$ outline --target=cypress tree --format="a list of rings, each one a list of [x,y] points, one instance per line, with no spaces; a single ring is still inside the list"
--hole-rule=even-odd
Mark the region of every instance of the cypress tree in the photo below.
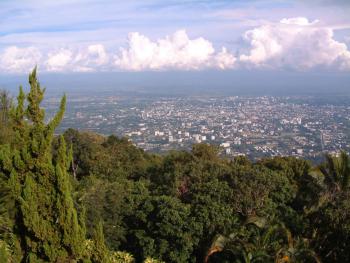
[[[2,144],[8,140],[11,134],[10,133],[9,125],[10,119],[9,120],[10,113],[10,109],[12,104],[12,100],[9,95],[8,92],[0,90],[0,144]]]
[[[68,173],[70,160],[64,139],[60,138],[60,144],[56,161],[52,156],[52,142],[55,129],[63,118],[66,102],[66,96],[62,98],[59,110],[53,119],[46,125],[45,120],[45,111],[40,107],[45,91],[37,80],[35,68],[29,76],[30,92],[26,96],[21,87],[17,100],[17,106],[12,109],[11,114],[14,138],[11,143],[0,145],[0,174],[7,179],[16,205],[13,228],[13,242],[20,244],[18,254],[23,262],[72,262],[80,260],[85,240],[85,228],[82,218],[79,220],[72,196],[72,191]]]
[[[93,235],[94,247],[94,251],[92,255],[92,262],[95,263],[109,263],[110,261],[108,255],[108,250],[105,244],[105,241],[103,231],[103,225],[102,221],[99,221],[95,230],[94,231]]]

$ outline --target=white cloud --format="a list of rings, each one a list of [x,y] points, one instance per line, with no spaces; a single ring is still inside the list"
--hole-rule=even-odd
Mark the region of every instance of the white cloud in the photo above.
[[[49,53],[47,59],[45,63],[45,69],[48,71],[57,71],[55,72],[63,71],[86,72],[100,70],[104,68],[108,64],[109,60],[109,56],[106,51],[103,45],[99,44],[93,44],[95,45],[90,45],[84,48],[78,49],[63,49]]]
[[[172,35],[156,41],[152,41],[147,37],[136,32],[129,34],[128,41],[128,49],[121,48],[120,53],[116,56],[115,65],[119,68],[126,70],[156,70],[173,69],[190,70],[208,68],[232,68],[235,62],[235,58],[225,49],[218,53],[215,50],[211,42],[203,38],[190,39],[184,30],[179,30]]]
[[[315,24],[319,22],[319,20],[314,20],[313,22],[309,22],[309,20],[307,18],[303,17],[295,17],[293,18],[285,18],[280,21],[280,23],[284,24],[295,25],[303,26],[307,26]]]
[[[87,51],[87,58],[86,56],[87,62],[88,64],[101,65],[106,64],[108,61],[108,56],[103,45],[99,44],[95,44],[97,45],[92,45],[88,46]]]
[[[110,55],[106,51],[103,45],[99,44],[94,44],[83,48],[78,49],[76,48],[64,48],[40,51],[38,48],[32,47],[21,48],[14,46],[9,47],[0,52],[0,72],[21,73],[28,72],[34,68],[36,64],[41,71],[58,72],[65,72],[69,71],[80,72],[95,71],[108,69],[110,58],[109,60]],[[109,71],[113,68],[109,67]]]
[[[225,47],[223,47],[221,51],[215,56],[213,65],[220,69],[225,69],[232,68],[234,65],[237,59],[236,58],[233,54],[229,53]]]
[[[242,35],[249,47],[237,57],[224,47],[217,51],[210,41],[201,37],[190,39],[185,30],[178,30],[173,34],[157,40],[152,40],[146,36],[136,32],[128,34],[127,47],[122,48],[116,53],[108,52],[104,45],[98,43],[82,46],[68,46],[64,48],[38,47],[23,47],[11,46],[0,51],[0,72],[16,72],[20,73],[29,72],[36,64],[41,71],[70,72],[110,71],[123,70],[137,71],[148,70],[192,70],[211,69],[254,68],[268,68],[272,69],[291,68],[298,70],[304,70],[322,67],[331,69],[350,70],[350,52],[346,44],[335,40],[333,35],[334,29],[320,25],[317,20],[310,22],[307,18],[302,17],[286,18],[277,23],[270,22],[247,31]]]
[[[240,57],[241,64],[252,67],[264,67],[273,68],[288,67],[300,70],[304,70],[319,66],[328,67],[333,67],[344,70],[350,69],[350,53],[346,44],[336,41],[333,37],[333,30],[329,28],[315,26],[318,20],[310,22],[305,18],[297,17],[299,18],[283,19],[279,23],[266,25],[247,31],[244,35],[244,40],[250,44],[250,49],[248,54],[242,54]]]
[[[48,58],[45,64],[46,64],[46,69],[49,71],[60,71],[64,70],[67,66],[72,60],[72,55],[73,57],[72,51],[71,51],[67,49],[61,49],[61,50],[53,52],[48,54]]]
[[[72,71],[85,72],[89,71],[104,70],[109,64],[109,55],[106,51],[104,46],[100,44],[95,44],[93,45],[89,45],[88,47],[77,52],[76,56],[75,56],[71,66],[72,67]]]
[[[0,55],[0,70],[4,72],[29,72],[37,64],[39,64],[42,57],[41,52],[37,48],[33,47],[20,48],[15,46],[12,46],[5,49]]]

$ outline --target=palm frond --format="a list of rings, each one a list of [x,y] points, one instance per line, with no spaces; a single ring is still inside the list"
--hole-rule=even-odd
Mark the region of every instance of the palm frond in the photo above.
[[[350,161],[349,156],[346,152],[342,151],[340,156],[342,165],[342,180],[341,185],[343,190],[349,187],[350,181]]]

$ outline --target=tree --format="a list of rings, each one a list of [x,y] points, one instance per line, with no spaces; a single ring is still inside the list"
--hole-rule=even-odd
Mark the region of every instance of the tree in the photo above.
[[[325,162],[311,170],[310,175],[311,176],[317,179],[318,183],[319,190],[316,196],[316,199],[311,206],[307,209],[306,213],[311,215],[330,203],[334,202],[338,195],[350,190],[350,160],[349,156],[346,152],[342,151],[340,156],[332,156],[329,154],[325,154]]]
[[[95,263],[109,263],[109,259],[108,250],[105,244],[104,236],[103,231],[103,224],[101,220],[97,225],[96,229],[95,229],[93,237],[94,245],[94,250],[92,254],[92,262]]]
[[[349,188],[350,184],[350,159],[347,153],[342,151],[339,157],[335,157],[328,154],[325,156],[326,162],[319,166],[319,170],[324,177],[324,183],[327,188],[328,192],[338,192]]]
[[[210,250],[206,259],[206,262],[243,262],[247,263],[258,262],[274,262],[279,263],[296,262],[313,262],[318,263],[320,262],[318,257],[314,251],[308,248],[308,242],[298,238],[294,239],[290,231],[282,224],[275,223],[267,224],[259,224],[262,222],[251,222],[244,225],[235,233],[232,233],[228,236],[218,235],[214,240]]]
[[[70,162],[70,154],[67,150],[63,136],[60,140],[57,158],[53,160],[52,153],[52,142],[55,128],[59,125],[65,111],[66,97],[62,98],[59,110],[53,119],[47,125],[44,120],[45,112],[40,106],[45,91],[37,80],[35,68],[29,76],[30,92],[26,95],[21,87],[17,100],[17,106],[12,109],[11,116],[13,139],[10,143],[0,145],[0,174],[6,181],[11,190],[15,205],[12,230],[15,241],[20,244],[17,256],[21,257],[23,262],[67,262],[81,258],[82,251],[85,238],[85,229],[82,216],[79,218],[73,201],[69,176],[67,172]],[[28,102],[25,108],[25,101]]]
[[[129,217],[130,223],[130,228],[128,233],[126,250],[132,251],[137,261],[150,257],[158,258],[167,262],[192,262],[191,258],[191,254],[196,241],[193,234],[195,230],[190,222],[190,206],[182,203],[176,198],[169,196],[156,196],[154,197],[148,196],[140,206],[134,213],[134,215]]]
[[[233,231],[238,225],[238,216],[234,212],[232,205],[232,191],[226,182],[221,182],[214,178],[212,181],[194,185],[191,187],[188,199],[191,205],[191,215],[193,223],[193,236],[197,237],[198,241],[198,244],[195,249],[194,253],[198,262],[203,261],[214,238],[219,234],[227,235]]]
[[[143,165],[150,163],[145,160],[143,150],[137,148],[125,138],[119,138],[113,135],[106,138],[103,136],[89,132],[80,132],[73,129],[69,129],[63,134],[69,146],[72,146],[74,150],[72,164],[72,171],[75,176],[79,180],[87,176],[93,175],[100,178],[104,178],[110,181],[118,180],[121,178],[130,178],[132,177],[137,179],[144,176],[146,167]]]
[[[313,238],[313,246],[315,249],[322,257],[322,262],[350,262],[350,192],[349,190],[343,191],[336,195],[332,201],[327,203],[316,212],[309,216],[312,217],[314,237]]]
[[[8,92],[0,90],[0,144],[4,143],[10,139],[10,112],[12,105],[12,100]]]

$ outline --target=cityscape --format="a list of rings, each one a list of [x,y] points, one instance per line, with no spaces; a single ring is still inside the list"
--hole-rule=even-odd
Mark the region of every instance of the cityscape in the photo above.
[[[278,97],[270,96],[256,97],[232,96],[228,97],[220,96],[174,96],[170,97],[150,96],[137,97],[123,96],[107,95],[83,97],[83,96],[69,98],[64,120],[57,132],[63,132],[69,128],[94,132],[105,135],[113,134],[122,137],[126,137],[136,145],[146,151],[158,153],[165,153],[171,150],[190,150],[194,143],[207,143],[218,146],[223,156],[232,157],[243,155],[253,159],[277,156],[294,156],[316,161],[322,160],[325,152],[336,154],[341,150],[350,151],[350,105],[345,102],[340,104],[338,100],[321,101],[316,97]],[[58,104],[59,97],[52,97],[44,102],[48,114],[48,118],[52,117]]]

